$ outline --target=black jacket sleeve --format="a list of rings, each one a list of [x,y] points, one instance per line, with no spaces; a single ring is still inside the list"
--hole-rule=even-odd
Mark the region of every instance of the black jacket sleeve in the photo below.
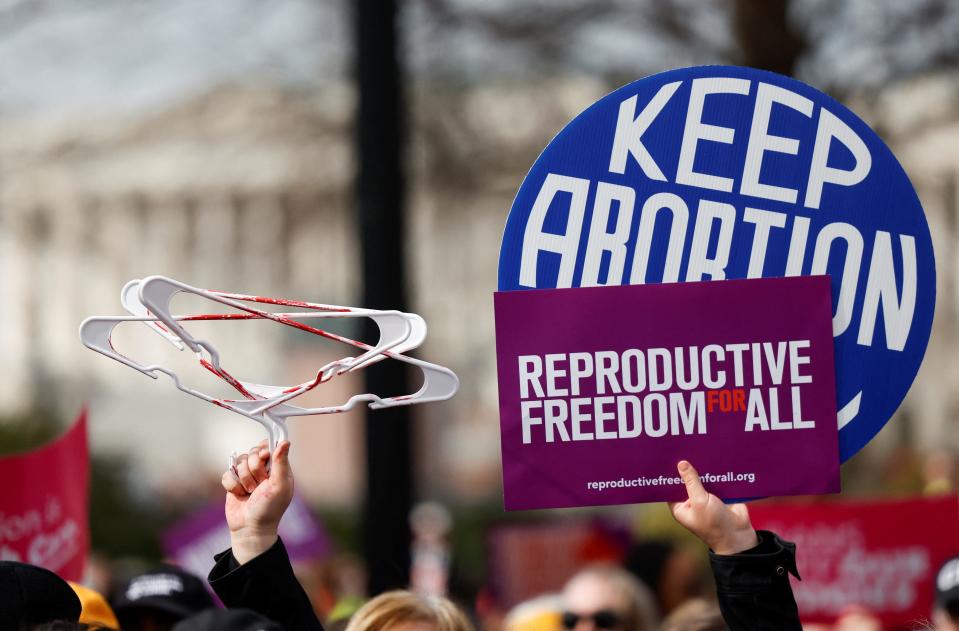
[[[795,544],[784,541],[770,531],[756,531],[761,544],[751,549],[734,555],[720,555],[710,552],[710,562],[716,584],[719,603],[723,618],[731,631],[801,631],[798,609],[790,586],[789,573],[799,578],[795,560]]]
[[[281,624],[290,631],[324,631],[306,594],[294,575],[288,555],[283,542],[279,539],[270,549],[242,565],[238,563],[230,549],[215,556],[216,562],[208,577],[209,583],[226,607],[241,607],[253,610]]]

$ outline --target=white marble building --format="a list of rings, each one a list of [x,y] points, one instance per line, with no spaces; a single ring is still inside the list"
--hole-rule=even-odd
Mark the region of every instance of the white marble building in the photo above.
[[[218,470],[231,450],[243,448],[260,435],[256,424],[186,396],[81,347],[76,328],[86,315],[120,312],[117,293],[126,279],[162,273],[199,286],[347,304],[357,301],[357,237],[352,215],[352,93],[346,81],[343,12],[340,4],[287,0],[266,4],[245,0],[241,11],[178,1],[135,5],[118,2],[96,16],[83,6],[63,3],[42,23],[29,23],[0,39],[0,342],[4,351],[0,405],[13,412],[42,401],[69,415],[89,401],[94,449],[130,455],[145,481],[193,480],[195,467]],[[573,74],[533,81],[475,81],[466,85],[421,82],[411,85],[409,241],[411,307],[427,319],[431,331],[422,356],[457,370],[464,387],[452,402],[418,407],[418,459],[425,490],[468,500],[496,493],[500,477],[492,308],[500,237],[512,197],[539,151],[564,123],[614,86]],[[864,457],[877,460],[906,435],[924,449],[958,450],[959,370],[956,363],[959,243],[959,101],[955,76],[943,74],[887,86],[879,100],[851,105],[878,129],[904,163],[924,202],[937,252],[939,298],[929,354],[899,419],[890,424]],[[319,501],[347,503],[356,500],[362,481],[359,413],[292,421],[302,488]],[[242,335],[239,325],[210,325],[239,368],[270,382],[301,377],[336,352],[274,327],[256,327],[256,335]],[[144,328],[118,332],[117,346],[187,364]],[[320,395],[342,399],[361,384],[340,381]]]

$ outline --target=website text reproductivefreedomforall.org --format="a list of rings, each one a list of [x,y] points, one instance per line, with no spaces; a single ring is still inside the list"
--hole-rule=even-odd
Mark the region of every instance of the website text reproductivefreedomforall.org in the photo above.
[[[656,477],[639,476],[635,478],[628,478],[622,477],[616,480],[609,480],[591,481],[586,483],[587,490],[601,492],[608,489],[674,485],[680,485],[684,483],[680,477],[660,475]],[[720,474],[704,473],[699,476],[703,483],[738,482],[755,483],[755,473],[737,473],[730,471]]]

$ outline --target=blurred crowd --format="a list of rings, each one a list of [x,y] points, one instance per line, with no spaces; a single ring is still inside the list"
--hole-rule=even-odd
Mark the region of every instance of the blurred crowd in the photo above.
[[[795,545],[768,531],[754,531],[746,504],[726,504],[705,490],[694,467],[684,460],[677,465],[689,499],[668,505],[676,521],[708,547],[712,583],[691,550],[667,541],[647,541],[632,545],[621,562],[591,562],[580,567],[557,592],[536,595],[503,612],[486,593],[469,602],[446,598],[442,572],[432,574],[421,564],[408,589],[385,592],[369,600],[363,592],[362,569],[356,561],[342,559],[329,563],[319,585],[298,579],[279,533],[279,522],[293,498],[293,473],[289,461],[289,442],[281,443],[271,455],[264,442],[237,458],[221,480],[226,493],[225,518],[230,530],[230,548],[216,555],[214,567],[205,580],[169,563],[138,574],[111,588],[108,583],[98,589],[65,581],[49,570],[15,561],[0,561],[0,617],[3,629],[43,630],[121,629],[127,631],[254,630],[409,631],[692,631],[752,630],[883,631],[881,619],[866,608],[850,605],[833,625],[801,625],[789,575],[799,578]],[[956,556],[937,571],[935,605],[928,620],[918,621],[911,629],[959,630],[959,560]],[[420,509],[418,531],[442,531],[444,518],[435,511]]]

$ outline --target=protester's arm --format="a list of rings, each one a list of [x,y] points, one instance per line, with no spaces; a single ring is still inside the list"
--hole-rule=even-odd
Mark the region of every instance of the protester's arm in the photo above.
[[[243,607],[251,609],[280,623],[289,629],[323,631],[307,596],[295,577],[286,550],[278,536],[278,524],[293,497],[293,476],[289,461],[290,442],[279,444],[271,457],[264,444],[237,458],[236,475],[230,470],[223,475],[222,484],[227,492],[225,511],[231,539],[231,549],[216,556],[216,563],[209,576],[209,582],[221,600],[229,607]],[[268,461],[271,465],[267,472]]]
[[[719,602],[723,617],[731,631],[801,631],[798,611],[789,581],[790,572],[798,577],[795,561],[795,546],[770,532],[753,530],[746,504],[727,504],[705,490],[694,467],[683,460],[677,466],[686,488],[688,499],[683,502],[670,503],[670,509],[675,519],[710,547],[710,562],[716,583]]]

